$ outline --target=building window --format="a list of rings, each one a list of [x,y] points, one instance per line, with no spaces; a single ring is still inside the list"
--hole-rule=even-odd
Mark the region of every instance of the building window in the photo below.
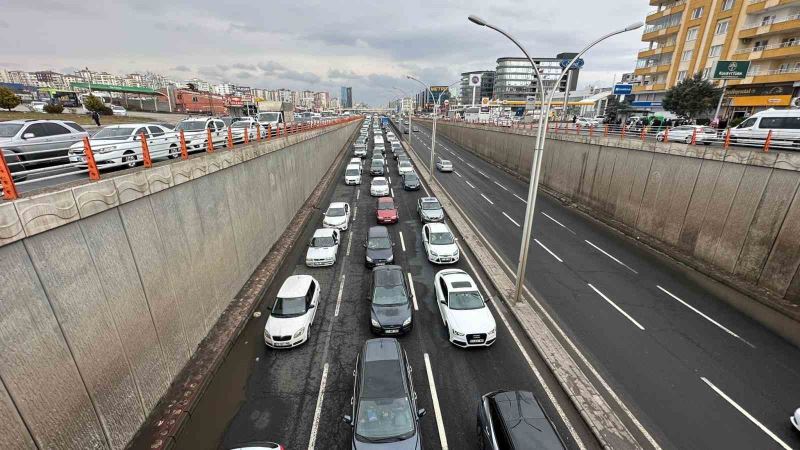
[[[681,59],[681,61],[690,61],[692,57],[693,53],[693,50],[687,50],[683,52]]]
[[[198,97],[194,96],[192,98],[192,102],[196,103],[197,101],[198,103]]]
[[[680,70],[677,74],[677,81],[679,82],[683,81],[686,77],[687,75],[687,71],[685,70],[681,71]]]
[[[721,55],[723,45],[716,45],[711,47],[709,53],[709,57],[717,57]]]
[[[735,3],[735,0],[724,0],[721,11],[726,11],[731,10]]]
[[[698,33],[698,27],[688,29],[687,34],[686,41],[692,41],[697,39]]]
[[[711,71],[711,67],[707,67],[703,69],[702,74],[702,79],[709,79]]]
[[[729,24],[729,20],[722,20],[717,23],[717,24],[715,32],[715,35],[723,35],[727,33]]]
[[[702,17],[704,9],[704,7],[700,6],[702,7],[695,8],[692,12],[691,20],[692,19],[698,19]]]
[[[760,41],[755,41],[753,45],[753,51],[763,51],[768,43],[768,40],[762,40],[764,41],[758,40]]]
[[[792,46],[797,45],[797,39],[796,37],[792,37],[790,38],[786,38],[782,39],[780,46],[781,47],[788,47]]]
[[[774,21],[776,17],[777,16],[772,15],[768,15],[763,17],[761,22],[761,26],[764,26],[771,25]]]

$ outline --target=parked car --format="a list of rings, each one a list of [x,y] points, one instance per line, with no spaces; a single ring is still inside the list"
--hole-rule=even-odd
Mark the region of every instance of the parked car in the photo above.
[[[705,145],[709,145],[718,139],[717,132],[715,129],[707,126],[693,125],[682,125],[677,127],[669,129],[668,131],[661,131],[657,133],[656,138],[659,141],[664,142],[665,138],[669,141],[673,141],[691,143],[693,135],[697,134],[695,139],[697,143],[702,143]]]
[[[422,229],[422,238],[423,244],[428,260],[435,264],[452,264],[458,262],[460,256],[460,252],[455,237],[447,225],[443,223],[426,223]]]
[[[264,131],[255,119],[248,117],[232,123],[230,126],[232,139],[235,144],[242,143],[244,142],[245,130],[247,131],[248,139],[251,141],[257,140],[259,132],[264,136]]]
[[[124,107],[117,105],[111,105],[110,108],[114,116],[126,116],[128,115],[127,111]]]
[[[300,345],[308,340],[310,331],[320,299],[320,289],[319,282],[310,275],[294,275],[287,278],[281,287],[268,317],[264,331],[264,339],[267,346],[274,348],[291,348]]]
[[[11,172],[18,172],[41,166],[50,166],[68,163],[68,152],[72,145],[83,140],[88,134],[82,127],[71,121],[51,120],[14,120],[0,122],[0,147],[3,151]]]
[[[183,131],[186,144],[188,150],[204,150],[207,148],[208,134],[210,130],[213,148],[227,146],[227,129],[225,123],[221,120],[213,118],[189,118],[178,123],[175,128],[175,132]]]
[[[402,185],[404,190],[412,191],[419,190],[421,186],[420,180],[416,173],[410,172],[402,175],[401,179]]]
[[[348,203],[342,202],[332,202],[329,206],[325,213],[324,212],[325,217],[323,221],[323,228],[333,228],[341,231],[345,231],[349,228],[350,214],[350,208]]]
[[[576,119],[575,123],[577,126],[584,127],[594,127],[598,126],[600,122],[599,122],[592,118],[580,117]]]
[[[477,413],[477,421],[479,448],[489,450],[503,450],[507,449],[524,450],[544,449],[553,450],[566,448],[555,427],[534,395],[528,391],[507,391],[499,390],[482,395]]]
[[[772,132],[771,141],[773,145],[800,147],[800,110],[794,109],[779,110],[769,109],[755,113],[735,127],[730,130],[730,139],[732,143],[763,145],[768,135]]]
[[[458,269],[445,269],[437,273],[434,278],[434,284],[435,296],[443,324],[447,329],[449,342],[460,347],[489,347],[496,341],[496,324],[492,314],[472,278],[465,271]]]
[[[312,238],[310,239],[305,262],[308,267],[318,267],[331,266],[335,264],[337,259],[338,250],[340,242],[340,234],[339,230],[332,228],[324,228],[316,230]]]
[[[393,254],[393,243],[390,237],[388,230],[385,226],[373,226],[369,228],[367,237],[364,244],[366,250],[365,263],[367,267],[374,267],[378,265],[390,264],[394,261]]]
[[[343,417],[344,422],[352,426],[353,432],[350,447],[354,450],[392,449],[399,450],[422,449],[421,434],[419,421],[427,412],[423,409],[417,409],[417,395],[413,387],[412,370],[405,352],[395,338],[377,338],[367,340],[357,358],[354,372],[354,383],[351,413]]]
[[[402,176],[404,174],[409,173],[414,171],[413,166],[410,161],[406,160],[399,160],[398,163],[398,174]]]
[[[180,156],[179,139],[175,132],[163,126],[151,123],[113,125],[105,127],[89,139],[97,165],[135,167],[143,158],[141,136],[144,135],[147,141],[151,158],[163,157],[176,158]],[[71,146],[69,152],[69,161],[81,167],[86,167],[86,158],[84,154],[84,146],[81,141]]]
[[[350,164],[346,167],[344,177],[346,185],[360,185],[362,181],[361,178],[361,168],[360,164]]]
[[[453,172],[453,166],[450,160],[439,159],[436,163],[437,170],[441,172]]]
[[[377,202],[376,215],[377,222],[380,224],[393,224],[398,222],[398,212],[395,205],[393,197],[380,197]]]
[[[444,220],[444,212],[440,203],[435,197],[423,197],[417,200],[417,209],[421,222],[425,223],[432,222],[440,222]]]
[[[413,328],[411,299],[402,268],[396,265],[376,266],[372,271],[371,285],[369,291],[370,310],[371,310],[370,328],[373,333],[381,335],[395,335],[407,333]]]
[[[390,196],[390,188],[386,178],[384,177],[376,177],[372,179],[370,187],[370,196]]]
[[[45,112],[44,107],[48,104],[47,102],[39,101],[31,101],[30,106],[31,110],[35,112]]]
[[[383,161],[379,160],[373,159],[370,166],[370,174],[373,176],[381,176],[385,175],[385,166]]]

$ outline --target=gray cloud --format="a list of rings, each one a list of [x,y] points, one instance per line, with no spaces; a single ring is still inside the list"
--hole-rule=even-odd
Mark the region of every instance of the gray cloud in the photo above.
[[[170,69],[170,70],[178,72],[190,72],[191,70],[188,66],[184,65],[179,65]]]

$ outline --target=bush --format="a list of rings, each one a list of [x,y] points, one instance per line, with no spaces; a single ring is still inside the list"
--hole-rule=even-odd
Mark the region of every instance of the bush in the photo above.
[[[91,112],[97,112],[103,115],[103,108],[111,110],[105,105],[101,99],[92,95],[90,95],[84,98],[83,105],[85,109]]]
[[[46,113],[55,114],[60,114],[63,112],[64,108],[62,104],[60,103],[49,103],[43,107],[43,109]]]
[[[113,110],[109,107],[104,105],[103,107],[98,110],[98,112],[100,115],[109,116],[113,115]]]
[[[20,97],[16,95],[13,91],[5,87],[0,87],[0,108],[9,110],[9,111],[17,106],[21,103]]]

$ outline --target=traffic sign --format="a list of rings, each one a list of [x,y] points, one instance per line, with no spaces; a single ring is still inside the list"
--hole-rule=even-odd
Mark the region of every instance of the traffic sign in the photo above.
[[[750,65],[750,61],[718,61],[715,68],[712,78],[715,79],[744,79],[747,75],[748,70]]]
[[[490,101],[491,100],[487,97],[483,97],[481,100],[481,104],[484,105],[488,105]]]
[[[626,83],[618,83],[614,85],[613,94],[616,95],[628,95],[632,93],[632,84]]]
[[[469,85],[470,86],[480,86],[482,77],[480,74],[474,74],[470,76]]]
[[[578,58],[572,65],[573,66],[569,69],[572,70],[577,70],[581,69],[584,65],[584,61],[582,58]],[[561,68],[564,69],[568,66],[571,60],[572,59],[563,59],[560,63]]]

